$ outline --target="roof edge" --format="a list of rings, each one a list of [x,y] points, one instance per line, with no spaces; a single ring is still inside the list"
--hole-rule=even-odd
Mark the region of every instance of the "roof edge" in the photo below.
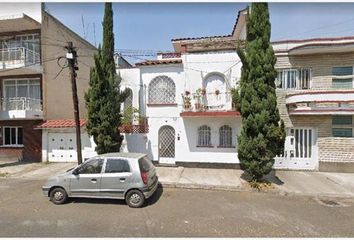
[[[354,36],[347,36],[345,37],[336,37],[318,38],[300,39],[281,40],[277,41],[272,41],[271,44],[278,44],[295,43],[302,43],[306,42],[321,41],[333,41],[350,40],[354,40]]]
[[[51,18],[57,23],[61,26],[63,27],[69,32],[75,36],[81,41],[85,44],[89,46],[94,50],[99,50],[89,42],[83,38],[78,34],[72,30],[64,24],[59,20],[49,13],[47,11],[43,10],[42,9],[42,14],[46,15]]]

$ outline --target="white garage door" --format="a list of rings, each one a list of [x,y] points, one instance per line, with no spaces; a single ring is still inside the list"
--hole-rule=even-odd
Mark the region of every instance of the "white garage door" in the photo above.
[[[51,162],[76,162],[77,160],[76,145],[76,137],[75,133],[49,133],[48,136],[48,160]]]

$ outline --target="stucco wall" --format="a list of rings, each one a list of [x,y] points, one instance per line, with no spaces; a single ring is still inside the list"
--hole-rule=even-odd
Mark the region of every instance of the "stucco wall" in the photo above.
[[[182,55],[183,64],[179,64],[148,66],[141,67],[137,69],[118,69],[123,79],[122,86],[132,88],[134,96],[133,105],[137,107],[139,92],[140,94],[140,101],[139,105],[142,111],[148,117],[149,131],[147,134],[125,134],[125,139],[123,149],[126,151],[141,152],[146,153],[154,160],[159,160],[159,132],[160,128],[167,125],[173,127],[175,131],[175,162],[227,163],[239,163],[237,156],[236,135],[240,132],[241,122],[240,117],[181,117],[182,107],[182,94],[186,91],[194,92],[199,88],[204,88],[203,80],[211,73],[223,74],[229,87],[234,87],[240,75],[241,63],[238,63],[239,58],[235,52],[217,52],[191,53],[187,55]],[[148,97],[149,85],[154,78],[161,75],[169,76],[174,81],[176,88],[176,106],[163,106],[149,105]],[[219,128],[226,124],[232,126],[233,142],[235,148],[218,148],[219,142]],[[197,128],[205,124],[211,127],[212,148],[201,147],[197,147]]]
[[[61,56],[65,57],[67,52],[65,48],[67,41],[72,41],[74,46],[77,47],[77,53],[79,57],[77,76],[77,89],[79,101],[80,118],[85,118],[87,112],[85,107],[84,94],[87,90],[89,85],[89,80],[90,66],[94,66],[93,56],[96,50],[94,47],[69,30],[47,13],[43,13],[42,27],[41,32],[43,72],[43,85],[44,119],[74,119],[72,96],[69,68],[65,68],[56,78],[56,76],[61,69],[58,65],[56,59]]]

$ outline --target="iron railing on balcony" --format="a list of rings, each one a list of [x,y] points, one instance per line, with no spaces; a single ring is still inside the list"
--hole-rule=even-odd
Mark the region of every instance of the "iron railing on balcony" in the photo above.
[[[0,49],[0,69],[3,69],[21,67],[30,65],[39,64],[40,62],[40,57],[39,53],[37,53],[29,49],[23,47],[20,47],[16,48],[12,48]]]
[[[205,93],[201,92],[203,93],[198,93],[182,94],[183,104],[183,111],[227,111],[234,110],[234,108],[232,102],[232,96],[231,92],[223,92]]]
[[[1,101],[2,110],[4,111],[19,110],[25,110],[40,111],[42,110],[42,106],[41,101],[40,99],[29,98],[25,97],[17,97],[13,98],[2,98]]]

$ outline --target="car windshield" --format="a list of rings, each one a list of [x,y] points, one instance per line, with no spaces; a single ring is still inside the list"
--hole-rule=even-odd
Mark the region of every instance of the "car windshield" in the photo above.
[[[139,159],[139,167],[141,172],[148,172],[151,168],[155,167],[154,166],[151,161],[152,160],[147,159],[149,158],[145,156],[145,157]]]

